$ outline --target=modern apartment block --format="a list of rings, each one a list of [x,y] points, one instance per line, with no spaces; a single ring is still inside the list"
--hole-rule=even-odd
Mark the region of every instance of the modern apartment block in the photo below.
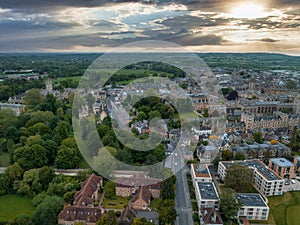
[[[245,219],[250,220],[267,220],[268,218],[269,212],[269,208],[267,204],[263,198],[260,194],[239,193],[238,195],[237,193],[237,199],[242,203],[242,207],[239,209],[238,214],[239,219],[241,220]]]
[[[283,178],[289,178],[287,179],[293,178],[296,176],[295,173],[295,167],[293,163],[288,160],[284,158],[271,158],[270,160],[269,158],[269,163],[268,165],[270,169],[274,171],[277,175]]]
[[[214,184],[213,182],[196,182],[195,190],[197,203],[199,208],[199,209],[204,208],[213,208],[218,209],[219,207],[219,197]]]
[[[191,164],[191,174],[194,185],[195,186],[197,182],[212,182],[211,174],[210,173],[208,167],[207,169],[207,164],[202,164],[198,163],[196,164]]]
[[[253,170],[253,183],[255,187],[259,192],[265,196],[281,195],[283,194],[283,190],[284,180],[274,172],[271,170],[260,161],[256,159],[252,160],[238,161],[225,161],[219,162],[218,171],[219,176],[223,180],[225,180],[226,174],[226,170],[234,163],[245,165]]]

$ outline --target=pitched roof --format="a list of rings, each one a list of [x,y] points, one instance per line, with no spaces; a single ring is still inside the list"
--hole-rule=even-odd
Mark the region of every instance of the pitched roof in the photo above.
[[[84,221],[88,222],[95,223],[100,219],[103,213],[103,209],[98,207],[94,208],[90,207],[72,206],[67,206],[59,213],[58,218],[59,220],[70,221],[78,221],[76,220]]]
[[[139,199],[143,199],[145,202],[149,203],[151,198],[151,194],[148,188],[144,186],[143,186],[139,188],[138,191],[135,196],[133,200],[133,202],[134,202]]]
[[[205,224],[223,224],[223,222],[219,212],[212,208],[203,208],[199,209],[201,210],[202,217]]]
[[[77,205],[82,206],[90,204],[94,203],[93,202],[92,196],[94,192],[95,192],[102,181],[102,177],[92,174],[89,178],[82,183],[81,188],[74,196],[74,200],[73,205]]]

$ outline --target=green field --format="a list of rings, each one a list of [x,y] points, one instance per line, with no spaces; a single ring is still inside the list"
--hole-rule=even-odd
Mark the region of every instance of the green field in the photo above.
[[[7,221],[12,219],[21,214],[25,214],[29,216],[33,216],[32,215],[35,210],[35,207],[31,204],[31,199],[25,197],[21,197],[16,195],[5,195],[0,197],[0,221]]]
[[[269,224],[284,225],[294,225],[299,224],[300,218],[300,192],[288,192],[282,196],[268,197],[269,201],[270,213],[268,222]]]
[[[110,199],[104,198],[103,202],[102,203],[103,206],[107,209],[117,209],[121,210],[125,207],[123,206],[128,206],[128,198],[124,197],[116,196],[118,197],[114,197],[116,198],[112,200]]]

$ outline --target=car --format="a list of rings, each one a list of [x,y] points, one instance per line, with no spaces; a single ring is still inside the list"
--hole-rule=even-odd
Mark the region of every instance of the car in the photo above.
[[[175,162],[174,165],[177,166],[177,162]]]
[[[292,179],[293,180],[290,180],[293,185],[294,183],[295,185],[296,181]]]
[[[176,156],[174,157],[177,157],[177,153],[173,154]]]
[[[285,185],[290,185],[290,183],[287,179],[285,182]]]

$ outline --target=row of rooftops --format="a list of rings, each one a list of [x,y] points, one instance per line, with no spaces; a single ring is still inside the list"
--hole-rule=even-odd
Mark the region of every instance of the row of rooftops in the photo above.
[[[265,149],[267,150],[276,149],[284,151],[285,150],[289,150],[289,148],[288,147],[284,145],[279,142],[275,143],[277,144],[272,144],[268,142],[263,142],[265,143],[260,144],[256,142],[255,142],[251,144],[244,143],[241,145],[235,145],[234,148],[237,151],[246,151],[251,149],[254,150],[258,150]]]

